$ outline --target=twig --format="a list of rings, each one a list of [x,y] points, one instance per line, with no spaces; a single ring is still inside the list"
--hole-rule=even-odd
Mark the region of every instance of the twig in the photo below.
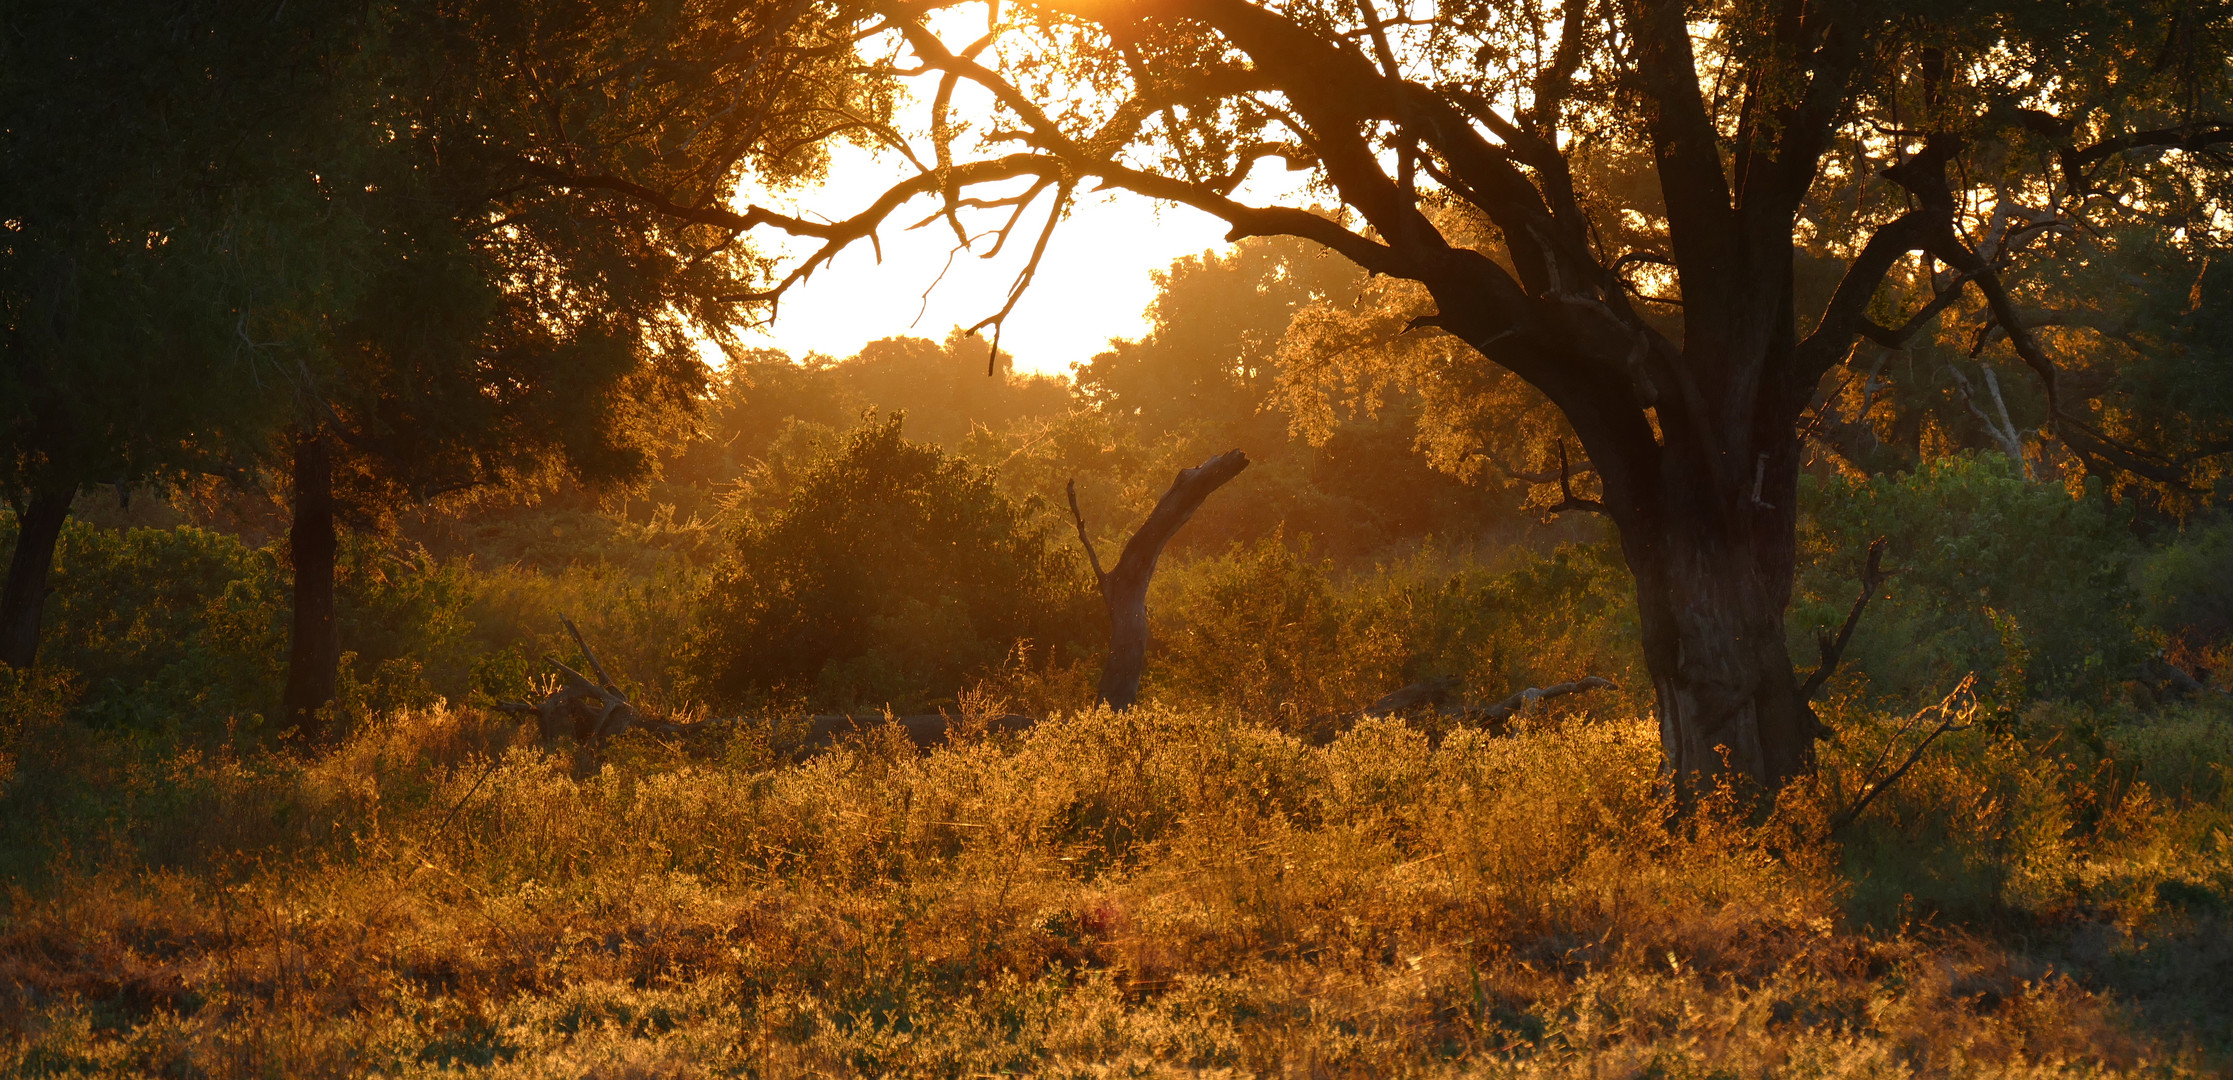
[[[1819,665],[1800,688],[1801,701],[1811,701],[1836,669],[1866,607],[1873,595],[1892,574],[1881,568],[1882,556],[1887,544],[1887,537],[1880,536],[1870,543],[1862,576],[1862,588],[1839,632],[1834,639],[1818,633]]]
[[[987,363],[987,378],[996,375],[1000,338],[1006,321],[1034,279],[1053,234],[1068,207],[1073,185],[1066,182],[1059,186],[1050,214],[1024,267],[1016,279],[1002,308],[996,313],[983,319],[968,329],[967,333],[972,335],[989,325],[994,329]],[[1004,231],[996,249],[1005,243],[1006,236]]]
[[[1066,490],[1069,505],[1072,512],[1078,536],[1088,556],[1089,562],[1095,574],[1097,583],[1105,582],[1107,576],[1101,565],[1094,545],[1090,539],[1077,498],[1074,478],[1067,481]]]
[[[501,762],[502,758],[498,755],[491,755],[489,763],[464,795],[451,807],[431,835],[430,839],[439,838],[447,829],[461,809],[473,796]]]
[[[1919,761],[1923,754],[1936,739],[1951,731],[1964,730],[1974,725],[1968,722],[1976,714],[1977,706],[1972,690],[1976,679],[1974,672],[1965,677],[1939,704],[1927,707],[1913,718],[1917,720],[1935,710],[1941,720],[1915,747],[1898,767],[1880,781],[1870,786],[1853,805],[1832,819],[1823,835],[1826,840],[1851,823],[1884,792],[1894,785]],[[1954,702],[1965,697],[1969,699],[1957,709]]]

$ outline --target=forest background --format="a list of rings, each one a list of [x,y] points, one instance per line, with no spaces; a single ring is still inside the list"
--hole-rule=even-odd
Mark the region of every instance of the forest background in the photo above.
[[[1871,597],[1816,706],[1833,731],[1820,774],[1767,807],[1733,796],[1677,816],[1662,789],[1631,576],[1609,527],[1573,505],[1596,481],[1570,436],[1518,382],[1450,378],[1456,345],[1413,329],[1422,296],[1297,239],[1251,238],[1162,272],[1148,332],[1058,376],[1025,375],[983,335],[884,339],[847,358],[789,356],[677,328],[721,251],[649,253],[632,212],[551,201],[532,255],[490,254],[447,217],[377,200],[361,234],[294,247],[337,197],[286,168],[238,168],[244,186],[169,214],[177,248],[205,229],[219,257],[92,266],[11,241],[10,555],[31,521],[56,522],[34,663],[2,669],[9,1066],[25,1074],[459,1072],[680,1076],[716,1070],[942,1074],[1042,1068],[1589,1071],[1605,1066],[1672,1074],[2204,1074],[2226,1061],[2233,901],[2233,485],[2222,434],[2233,424],[2233,269],[2211,228],[2053,233],[2086,256],[2025,286],[2079,393],[2129,457],[2114,468],[2041,434],[2050,405],[1978,304],[1952,303],[1901,348],[1861,345],[1807,414],[1789,654],[1803,664]],[[1107,629],[1079,536],[1112,553],[1181,469],[1238,446],[1253,463],[1187,523],[1156,576],[1144,704],[1123,715],[1092,707]],[[551,689],[547,655],[586,665],[565,617],[646,713],[704,727],[550,751],[496,705]],[[969,734],[931,753],[874,731],[805,757],[781,746],[778,717],[926,712],[1047,718],[1027,734]],[[299,713],[304,505],[325,491],[332,684]],[[1484,728],[1438,710],[1360,717],[1383,693],[1433,679],[1470,704],[1587,675],[1613,681]],[[180,281],[286,299],[265,382],[209,383],[240,329]],[[444,193],[494,182],[454,156],[367,184]],[[615,302],[518,316],[504,272]],[[290,268],[272,281],[208,274],[247,250]],[[812,155],[761,160],[767,179],[811,179]],[[1925,264],[1895,287],[1918,302],[1947,295]],[[673,184],[731,182],[735,161],[677,170]],[[407,63],[379,80],[457,91]],[[397,55],[427,55],[466,44],[400,36]],[[255,122],[298,124],[257,85]],[[315,151],[385,161],[380,142]]]

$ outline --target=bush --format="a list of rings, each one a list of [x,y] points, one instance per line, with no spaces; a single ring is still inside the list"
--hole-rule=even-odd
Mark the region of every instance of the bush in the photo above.
[[[1569,544],[1546,554],[1521,551],[1503,568],[1484,566],[1467,555],[1431,548],[1368,573],[1341,576],[1332,562],[1310,560],[1306,547],[1276,535],[1252,546],[1235,545],[1226,555],[1173,566],[1158,578],[1151,611],[1157,633],[1146,688],[1164,702],[1234,709],[1258,722],[1294,729],[1322,714],[1354,710],[1407,683],[1434,676],[1456,676],[1470,701],[1494,701],[1520,689],[1596,674],[1644,690],[1630,579],[1615,543]]]
[[[81,673],[87,684],[76,708],[79,716],[98,723],[135,728],[199,728],[236,718],[252,729],[256,718],[277,710],[275,688],[283,684],[288,590],[278,558],[270,551],[250,548],[235,536],[194,527],[106,529],[75,520],[66,526],[57,546],[39,656],[40,666]]]
[[[1873,537],[1888,537],[1887,568],[1898,571],[1867,612],[1840,669],[1843,685],[1884,701],[1912,704],[1935,698],[1967,672],[1978,671],[1983,689],[2011,709],[2030,692],[2045,697],[2099,697],[2146,653],[2128,576],[2139,550],[2097,493],[2075,499],[2063,490],[2024,480],[2001,454],[1944,458],[1909,474],[1854,480],[1811,481],[1802,489],[1801,570],[1797,600],[1788,620],[1795,657],[1811,659],[1816,628],[1835,629],[1851,603],[1865,553]]]
[[[2214,679],[2219,688],[2226,686],[2225,671],[2233,661],[2233,519],[2221,519],[2216,522],[2189,527],[2141,562],[2136,577],[2145,604],[2147,625],[2164,635],[2174,661],[2202,680]]]
[[[165,732],[190,739],[255,732],[276,710],[284,681],[291,588],[281,552],[250,547],[235,535],[196,527],[109,529],[75,519],[66,525],[57,544],[38,662],[42,671],[75,674],[72,712],[80,720],[103,726]],[[344,656],[342,708],[361,718],[391,706],[429,701],[436,692],[462,694],[472,664],[463,612],[471,583],[460,570],[400,554],[375,538],[345,536],[336,580]],[[12,546],[12,527],[0,532],[0,553]]]
[[[1044,656],[1059,655],[1096,637],[1098,605],[1086,575],[1036,506],[1003,496],[987,471],[902,437],[898,415],[854,430],[796,480],[785,506],[734,531],[735,551],[715,572],[702,601],[692,653],[708,696],[723,706],[804,700],[819,708],[890,707],[906,711],[953,698],[971,675],[990,671],[1027,640]]]
[[[438,708],[385,717],[321,759],[250,753],[159,759],[111,732],[31,741],[0,795],[0,868],[11,884],[0,930],[0,1075],[257,1077],[1142,1076],[2184,1077],[2222,1074],[2233,1031],[2224,907],[2233,890],[2223,793],[2178,804],[1975,729],[1952,738],[1833,845],[1819,843],[1824,808],[1795,790],[1760,829],[1711,802],[1680,831],[1666,828],[1655,726],[1641,714],[1430,742],[1398,721],[1368,721],[1322,749],[1215,714],[1153,705],[1059,717],[1013,739],[969,739],[922,754],[880,732],[793,767],[769,768],[739,724],[736,744],[680,750],[632,735],[591,772],[534,751],[511,721]],[[2108,788],[2124,792],[2102,829],[2066,829]],[[1832,769],[1866,766],[1874,746],[1858,738],[1831,747]],[[1944,920],[1980,908],[2017,932],[1996,936]]]

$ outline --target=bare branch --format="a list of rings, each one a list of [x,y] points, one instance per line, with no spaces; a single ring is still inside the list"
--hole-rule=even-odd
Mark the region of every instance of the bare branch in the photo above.
[[[1069,506],[1072,511],[1078,537],[1088,557],[1089,562],[1098,583],[1105,583],[1107,576],[1098,558],[1098,554],[1089,534],[1079,506],[1074,477],[1066,483],[1066,492]]]
[[[1941,720],[1913,749],[1899,766],[1881,780],[1870,785],[1857,801],[1830,821],[1824,835],[1826,840],[1857,819],[1874,801],[1895,784],[1915,765],[1933,742],[1948,732],[1963,730],[1971,726],[1978,706],[1972,691],[1976,680],[1975,673],[1963,677],[1957,687],[1939,703],[1916,714],[1916,720],[1935,712]]]
[[[993,376],[997,368],[1000,335],[1006,321],[1035,277],[1052,236],[1066,209],[1071,195],[1072,185],[1065,181],[1059,188],[1049,215],[1026,264],[1019,273],[1002,308],[997,312],[969,328],[968,333],[973,334],[988,325],[994,328],[987,365],[987,377]],[[1001,244],[1006,241],[1003,233]]]
[[[1818,636],[1819,665],[1800,687],[1801,701],[1811,701],[1835,671],[1868,603],[1892,573],[1882,569],[1881,563],[1888,539],[1881,536],[1870,543],[1861,579],[1861,589],[1836,637]]]
[[[593,649],[589,646],[576,625],[570,618],[561,616],[561,622],[583,653],[588,663],[597,676],[599,685],[609,691],[617,692],[617,686],[607,673]]]

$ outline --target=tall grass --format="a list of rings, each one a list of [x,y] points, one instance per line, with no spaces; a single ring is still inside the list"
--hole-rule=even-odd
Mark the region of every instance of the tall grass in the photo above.
[[[876,733],[803,763],[779,763],[749,726],[679,744],[632,737],[597,755],[542,755],[510,722],[444,706],[392,714],[316,761],[279,754],[177,756],[44,720],[25,731],[0,813],[10,884],[0,925],[0,1068],[14,1075],[959,1076],[989,1075],[2032,1076],[2204,1075],[2223,1064],[2233,1006],[2220,979],[2233,866],[2224,770],[2227,717],[2203,714],[2105,734],[2093,763],[1984,729],[1961,733],[1836,841],[1820,837],[1827,816],[1858,785],[1888,721],[1849,716],[1822,785],[1789,794],[1761,824],[1713,809],[1670,823],[1648,723],[1545,712],[1504,738],[1460,730],[1436,744],[1395,721],[1369,721],[1317,748],[1228,710],[1148,708],[1060,716],[1016,738],[968,738],[928,754]]]

